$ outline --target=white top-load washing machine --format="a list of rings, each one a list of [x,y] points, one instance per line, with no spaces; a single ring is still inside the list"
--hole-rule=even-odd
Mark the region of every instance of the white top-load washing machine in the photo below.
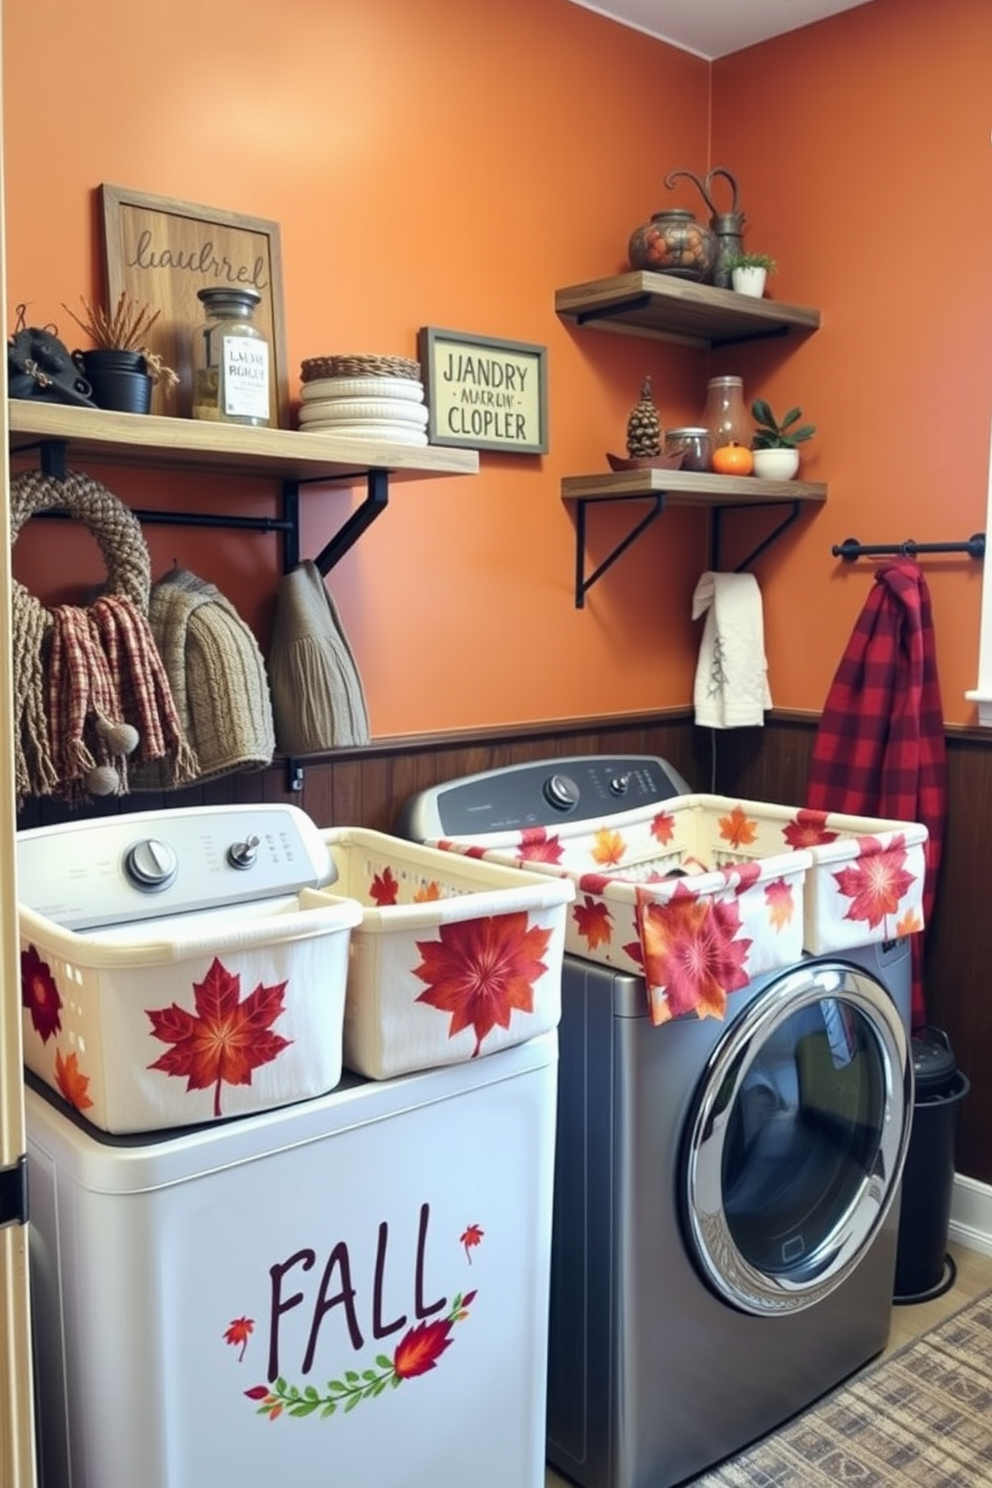
[[[139,1063],[151,1066],[180,1027],[157,982],[172,960],[197,981],[205,1008],[216,990],[209,971],[241,945],[265,956],[311,930],[298,896],[326,887],[332,874],[326,847],[313,822],[292,807],[262,806],[134,814],[20,834],[21,892],[45,915],[22,914],[25,1015],[40,1069],[56,1020],[74,1036],[61,1057],[56,1088],[29,1072],[26,1095],[33,1315],[42,1488],[325,1488],[329,1482],[372,1488],[469,1482],[479,1488],[541,1488],[544,1478],[545,1385],[557,1041],[554,1030],[487,1056],[376,1082],[340,1070],[340,1049],[314,1067],[331,1088],[299,1100],[272,1088],[269,1109],[239,1114],[225,1103],[243,1087],[226,1082],[220,1118],[212,1117],[213,1091],[195,1089],[196,1125],[113,1134],[92,1124],[84,1080],[102,1035],[75,1005],[92,975],[108,976],[114,1010],[131,1000],[158,1011]],[[255,1032],[264,1040],[287,1025],[263,997]],[[291,966],[242,979],[242,1006],[258,986],[295,975]],[[312,1005],[299,1043],[331,1038]],[[183,1090],[188,1077],[159,1062],[156,1080]],[[330,980],[306,991],[314,1003],[340,996]],[[112,1087],[116,1054],[107,1053],[100,1077]]]
[[[547,1451],[550,1463],[585,1488],[669,1488],[743,1448],[821,1395],[883,1348],[890,1327],[897,1234],[897,1196],[911,1120],[910,941],[896,938],[848,947],[842,955],[802,956],[731,991],[722,1018],[688,1013],[654,1027],[644,977],[568,952],[563,977],[553,1239]],[[615,847],[613,826],[690,794],[687,783],[661,758],[600,756],[540,761],[446,783],[409,801],[397,829],[421,841],[444,841],[477,852],[516,837],[521,860],[545,858],[550,871],[568,871],[567,830],[586,826],[605,863]],[[579,891],[573,913],[605,935],[600,894],[612,867],[576,873]]]

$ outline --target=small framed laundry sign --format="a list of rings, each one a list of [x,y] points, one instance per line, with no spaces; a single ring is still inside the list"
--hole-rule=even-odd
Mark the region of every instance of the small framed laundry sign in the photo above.
[[[419,333],[419,356],[429,410],[428,438],[431,444],[526,454],[547,453],[547,349],[543,346],[424,326]]]

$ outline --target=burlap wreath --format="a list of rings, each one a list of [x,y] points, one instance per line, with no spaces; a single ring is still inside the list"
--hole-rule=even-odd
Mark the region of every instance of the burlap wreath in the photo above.
[[[99,598],[86,609],[64,605],[48,609],[19,582],[13,581],[13,674],[15,713],[15,782],[19,801],[29,795],[57,795],[73,805],[90,797],[124,793],[128,788],[127,760],[165,761],[173,783],[180,784],[196,777],[196,759],[183,731],[164,670],[147,621],[150,586],[150,560],[138,520],[110,491],[89,476],[70,472],[61,481],[34,471],[16,474],[10,482],[11,542],[31,515],[50,509],[63,509],[88,529],[100,547],[108,577]]]

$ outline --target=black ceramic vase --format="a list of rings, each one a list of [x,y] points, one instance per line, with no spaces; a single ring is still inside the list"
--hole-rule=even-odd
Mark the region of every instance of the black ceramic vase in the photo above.
[[[145,414],[150,410],[153,383],[144,357],[140,352],[101,349],[75,353],[74,360],[91,387],[93,401],[100,409]]]

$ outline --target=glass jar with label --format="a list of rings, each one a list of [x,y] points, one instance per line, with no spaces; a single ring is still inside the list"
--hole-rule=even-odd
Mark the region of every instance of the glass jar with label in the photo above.
[[[253,322],[254,312],[261,299],[259,292],[247,285],[200,289],[197,294],[206,311],[207,322],[197,334],[194,347],[194,370],[193,417],[247,425],[264,426],[270,423],[270,354],[267,339]]]

